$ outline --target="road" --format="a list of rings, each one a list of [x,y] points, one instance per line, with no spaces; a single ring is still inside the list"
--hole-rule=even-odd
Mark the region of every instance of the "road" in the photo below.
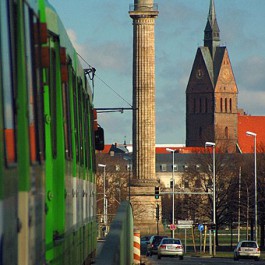
[[[219,265],[243,265],[241,264],[250,265],[265,265],[265,260],[255,261],[250,259],[246,259],[237,261],[235,261],[231,258],[214,258],[208,257],[204,258],[198,257],[185,256],[183,260],[178,260],[180,259],[176,258],[165,257],[160,260],[158,260],[156,255],[151,256],[153,257],[148,257],[144,258],[145,264],[148,265],[168,265],[173,264],[190,265],[194,264],[195,265],[206,265],[210,264]]]

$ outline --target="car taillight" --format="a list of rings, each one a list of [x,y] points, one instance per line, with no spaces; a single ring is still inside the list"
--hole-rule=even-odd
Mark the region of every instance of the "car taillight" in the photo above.
[[[181,246],[176,246],[177,249],[181,249],[184,248],[180,245]]]
[[[166,247],[166,245],[161,245],[160,248],[165,249]]]
[[[257,248],[257,251],[260,251],[260,248]]]

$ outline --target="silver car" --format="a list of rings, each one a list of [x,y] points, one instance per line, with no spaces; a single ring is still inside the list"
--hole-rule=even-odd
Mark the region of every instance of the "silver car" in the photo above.
[[[234,251],[234,260],[238,260],[240,258],[253,258],[258,261],[260,258],[260,249],[256,241],[240,241],[237,245],[236,249]]]
[[[160,243],[158,247],[158,259],[161,259],[162,256],[178,256],[181,261],[183,259],[184,251],[183,246],[180,239],[172,238],[163,238]]]

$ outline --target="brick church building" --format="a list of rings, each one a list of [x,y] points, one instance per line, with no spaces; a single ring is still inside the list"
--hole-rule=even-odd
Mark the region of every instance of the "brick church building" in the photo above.
[[[215,142],[217,146],[226,152],[238,152],[251,151],[246,149],[245,140],[246,142],[245,130],[251,130],[257,134],[257,145],[262,139],[265,143],[265,134],[260,125],[265,123],[265,117],[246,116],[243,111],[238,109],[238,89],[232,67],[227,47],[220,45],[220,32],[216,17],[214,0],[211,0],[208,17],[204,33],[204,46],[198,48],[192,68],[186,91],[186,147],[203,147],[206,141]],[[242,151],[240,144],[244,147]],[[252,141],[249,138],[247,142]]]

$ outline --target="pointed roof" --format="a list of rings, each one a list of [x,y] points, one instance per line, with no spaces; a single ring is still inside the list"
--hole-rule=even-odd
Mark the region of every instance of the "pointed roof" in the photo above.
[[[220,32],[216,17],[216,13],[215,9],[214,0],[211,0],[210,3],[209,11],[208,16],[207,22],[205,30],[206,31],[214,33],[219,33],[217,34],[212,34],[212,38],[213,36],[215,40],[220,40],[219,35]]]
[[[214,60],[213,59],[209,51],[208,47],[199,47],[197,52],[196,57],[199,56],[199,51],[200,51],[208,73],[214,88],[216,85],[221,67],[223,59],[226,49],[226,47],[218,47],[216,48]]]
[[[217,22],[215,9],[214,0],[210,0],[210,4],[208,16],[206,26],[204,32],[204,46],[209,48],[211,52],[212,57],[214,57],[216,47],[218,47],[220,43],[220,32],[219,27]]]

